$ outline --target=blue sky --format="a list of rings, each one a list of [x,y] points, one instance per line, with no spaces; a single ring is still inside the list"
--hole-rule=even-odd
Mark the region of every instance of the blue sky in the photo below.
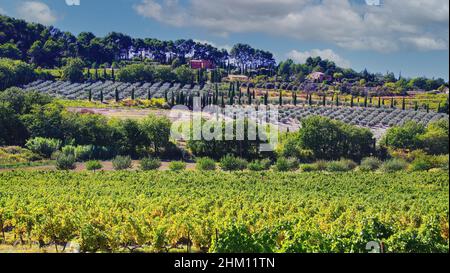
[[[207,42],[219,47],[230,48],[234,43],[242,42],[274,53],[278,61],[289,57],[301,63],[309,56],[320,56],[333,60],[339,65],[353,68],[359,71],[365,68],[372,72],[393,72],[397,75],[401,72],[403,76],[421,76],[449,78],[449,0],[249,0],[80,0],[80,6],[68,6],[65,1],[72,2],[77,0],[0,0],[0,13],[15,17],[46,24],[51,24],[65,31],[70,31],[76,34],[82,31],[90,31],[101,37],[111,31],[119,31],[134,37],[149,37],[161,39],[170,39],[191,38],[195,40]]]

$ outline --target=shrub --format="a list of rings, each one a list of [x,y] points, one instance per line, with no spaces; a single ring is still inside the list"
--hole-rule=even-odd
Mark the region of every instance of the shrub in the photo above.
[[[205,171],[209,171],[216,170],[216,162],[212,159],[205,157],[206,158],[201,158],[197,159],[196,166],[197,170]]]
[[[247,168],[248,162],[245,160],[241,158],[235,157],[231,155],[226,155],[228,156],[223,157],[220,162],[220,167],[225,171],[234,171],[243,170]]]
[[[61,146],[61,141],[54,139],[50,139],[38,137],[37,138],[33,138],[27,141],[26,146],[29,150],[46,158],[50,158],[53,153],[58,150]]]
[[[401,159],[397,159],[395,158],[384,162],[381,167],[381,169],[385,172],[393,172],[405,170],[408,168],[408,164],[405,160]]]
[[[64,146],[61,150],[61,152],[65,155],[71,155],[75,156],[75,147],[70,145],[66,145],[68,146]]]
[[[72,155],[66,155],[63,153],[61,153],[56,159],[56,166],[57,170],[72,170],[76,168],[75,161],[76,163],[75,157]]]
[[[300,166],[301,171],[304,172],[312,172],[317,171],[316,166],[315,168],[315,164],[304,164]]]
[[[169,169],[172,171],[179,172],[177,171],[182,171],[186,169],[186,163],[181,161],[171,161],[169,165]]]
[[[364,158],[361,163],[359,169],[364,172],[375,171],[379,169],[382,163],[378,158],[372,157],[366,157],[368,158]]]
[[[345,159],[342,159],[338,161],[332,161],[327,164],[327,171],[332,172],[347,172],[353,170],[357,167],[357,165],[354,161]]]
[[[325,171],[327,169],[328,163],[329,162],[322,160],[320,160],[314,163],[314,167],[316,171]]]
[[[129,169],[133,166],[132,165],[131,157],[127,156],[118,156],[112,161],[113,167],[116,170],[124,170]]]
[[[248,164],[248,169],[252,171],[260,171],[269,170],[271,165],[271,161],[267,159],[262,159],[264,160],[256,160]]]
[[[86,162],[86,169],[90,171],[94,171],[102,169],[103,166],[102,165],[100,161],[94,160],[92,161],[90,161]]]
[[[288,158],[280,157],[277,161],[275,165],[275,169],[278,171],[282,172],[293,171],[297,170],[299,166],[297,159],[293,158]]]
[[[77,160],[80,161],[84,161],[89,160],[94,158],[94,152],[93,154],[94,149],[93,146],[89,145],[87,146],[76,146],[74,152],[74,154]]]
[[[140,169],[144,171],[156,170],[160,168],[161,166],[161,162],[159,159],[153,158],[145,158],[140,161]]]

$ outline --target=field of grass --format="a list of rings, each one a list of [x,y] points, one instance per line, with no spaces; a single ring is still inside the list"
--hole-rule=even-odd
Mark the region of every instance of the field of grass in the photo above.
[[[200,251],[219,252],[367,252],[366,245],[370,241],[384,242],[386,252],[449,252],[449,174],[441,171],[432,172],[366,173],[359,172],[330,174],[326,173],[226,172],[137,172],[133,171],[113,172],[61,172],[15,171],[0,173],[0,226],[2,233],[0,251],[10,251],[13,244],[18,251],[41,251],[49,248],[62,250],[62,246],[69,242],[79,245],[82,252],[96,252],[149,251],[153,252],[184,251],[188,245]]]

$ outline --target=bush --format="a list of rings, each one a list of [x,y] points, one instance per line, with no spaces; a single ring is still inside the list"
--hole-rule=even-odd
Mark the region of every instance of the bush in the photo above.
[[[159,159],[153,158],[145,158],[140,161],[140,169],[144,171],[156,170],[160,168],[161,166],[161,162]]]
[[[95,161],[90,161],[86,162],[86,169],[90,171],[94,171],[102,169],[103,166],[102,165],[100,161],[93,160]]]
[[[294,171],[298,169],[299,168],[299,164],[296,158],[288,158],[280,157],[277,161],[275,165],[275,169],[280,172]]]
[[[368,158],[364,158],[361,163],[359,169],[362,171],[366,172],[375,171],[379,169],[382,163],[378,158],[372,157],[366,157]]]
[[[56,159],[56,166],[57,170],[72,170],[76,168],[75,161],[76,163],[75,157],[72,155],[65,155],[64,153],[60,153]]]
[[[271,161],[267,159],[262,159],[264,160],[257,160],[252,162],[248,164],[248,169],[252,171],[260,171],[269,170],[271,165]]]
[[[169,168],[170,170],[175,172],[182,171],[186,169],[186,163],[181,161],[172,161],[171,163],[170,161]]]
[[[123,170],[130,169],[132,166],[132,162],[131,157],[127,156],[118,156],[112,161],[113,167],[116,170]]]
[[[33,138],[27,141],[26,146],[29,150],[46,158],[50,158],[52,154],[56,151],[60,149],[61,145],[61,141],[54,139],[50,139],[38,137],[37,138]]]
[[[323,171],[327,170],[328,164],[328,162],[323,160],[322,160],[315,162],[314,165],[313,165],[316,171]]]
[[[428,171],[432,169],[439,168],[444,170],[448,170],[449,158],[448,156],[438,156],[425,155],[417,157],[416,157],[414,161],[411,163],[410,168],[413,171]]]
[[[75,147],[70,145],[66,145],[68,146],[64,146],[61,150],[61,152],[65,155],[70,155],[75,156]]]
[[[381,169],[385,172],[395,172],[405,170],[408,168],[408,164],[405,160],[401,159],[397,159],[395,158],[385,162],[382,164]]]
[[[74,152],[74,154],[77,160],[80,161],[84,161],[89,160],[95,158],[94,155],[94,147],[90,145],[86,145],[88,146],[76,146]]]
[[[342,159],[338,161],[333,161],[328,163],[327,167],[327,171],[332,172],[346,172],[354,170],[357,166],[357,165],[354,161],[345,159]]]
[[[221,159],[220,164],[221,169],[225,171],[232,171],[245,170],[248,164],[248,162],[244,159],[232,156],[233,155],[227,155]]]
[[[317,171],[316,166],[315,168],[315,164],[304,164],[300,166],[301,171],[304,172],[312,172]]]
[[[197,159],[196,166],[197,170],[204,171],[211,171],[216,170],[216,162],[212,159],[205,157],[206,158],[201,158]]]

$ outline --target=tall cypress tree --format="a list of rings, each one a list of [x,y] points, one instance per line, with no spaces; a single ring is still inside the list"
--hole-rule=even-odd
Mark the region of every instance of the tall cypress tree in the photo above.
[[[119,102],[119,92],[117,88],[115,90],[115,101],[118,102]]]
[[[322,103],[325,108],[326,104],[326,95],[324,95],[323,98],[323,103]]]
[[[354,106],[354,98],[352,94],[351,98],[350,107],[353,108]]]
[[[92,90],[90,89],[88,89],[88,99],[90,103],[92,100]]]
[[[264,96],[264,103],[267,107],[268,103],[269,95],[268,96],[268,92],[267,90]]]
[[[283,95],[282,97],[283,93],[282,95],[282,90],[280,90],[279,93],[279,105],[282,106],[283,104]]]
[[[406,100],[403,96],[402,103],[402,110],[405,111],[406,109]]]
[[[131,100],[135,100],[135,89],[133,88],[131,92]]]
[[[103,89],[101,89],[100,92],[100,100],[102,104],[104,100],[104,98]]]
[[[114,83],[115,81],[115,71],[113,66],[111,69],[111,78]]]

